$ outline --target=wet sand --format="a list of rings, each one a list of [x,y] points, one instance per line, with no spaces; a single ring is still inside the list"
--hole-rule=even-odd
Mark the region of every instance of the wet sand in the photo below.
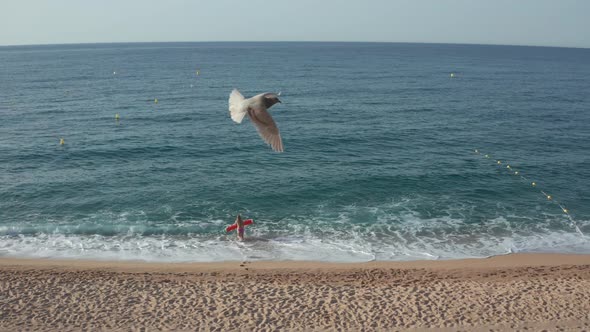
[[[312,262],[242,262],[178,264],[58,260],[0,259],[0,330],[76,331],[81,330],[166,330],[265,331],[288,330],[302,331],[445,330],[451,331],[560,330],[569,331],[590,330],[590,255],[517,254],[482,259],[442,261],[379,262],[344,264]]]

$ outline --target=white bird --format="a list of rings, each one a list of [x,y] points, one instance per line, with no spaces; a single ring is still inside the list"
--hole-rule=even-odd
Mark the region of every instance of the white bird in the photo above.
[[[246,113],[257,130],[262,139],[276,152],[283,152],[283,145],[279,130],[268,111],[274,104],[282,102],[278,99],[278,94],[274,93],[263,93],[247,99],[235,88],[231,93],[229,99],[229,106],[230,116],[233,121],[237,123],[241,123]]]

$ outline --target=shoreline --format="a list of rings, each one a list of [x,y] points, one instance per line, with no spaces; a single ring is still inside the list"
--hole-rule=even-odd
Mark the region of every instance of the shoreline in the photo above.
[[[532,253],[508,253],[488,257],[426,260],[347,262],[334,262],[307,260],[259,260],[255,261],[243,260],[234,260],[210,262],[173,262],[133,260],[107,260],[67,258],[0,257],[0,269],[10,266],[27,266],[41,268],[49,267],[54,268],[79,269],[90,268],[108,268],[119,271],[126,272],[140,270],[152,271],[157,270],[164,270],[169,272],[208,270],[212,269],[219,270],[232,269],[245,262],[262,270],[271,269],[309,269],[377,268],[418,269],[422,268],[433,269],[466,268],[500,268],[534,266],[546,266],[590,264],[590,254]]]
[[[547,329],[590,330],[590,254],[509,254],[479,259],[396,262],[337,263],[290,261],[272,262],[168,263],[0,258],[0,330],[25,330],[62,331],[86,329],[129,330],[142,328],[162,330],[373,330],[490,330]]]

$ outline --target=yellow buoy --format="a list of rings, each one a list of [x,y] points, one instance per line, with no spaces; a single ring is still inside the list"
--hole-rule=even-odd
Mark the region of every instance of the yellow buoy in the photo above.
[[[487,154],[486,153],[485,158],[489,158],[489,155]]]
[[[196,74],[197,76],[201,73],[200,72],[199,70],[196,70]]]
[[[64,145],[65,143],[65,142],[64,138],[61,138],[59,143],[60,145]]]
[[[452,78],[456,75],[453,73],[451,73],[450,76]]]
[[[116,71],[115,72],[114,70],[113,75],[116,75]]]
[[[501,164],[501,161],[499,160],[498,159],[497,164]]]
[[[536,186],[536,182],[532,182],[531,184],[534,188]]]
[[[478,149],[475,149],[474,151],[475,153],[479,153]]]
[[[118,114],[119,113],[115,114],[115,119],[118,120],[120,119],[120,115]]]
[[[158,99],[156,97],[154,100],[154,103],[158,104],[156,103],[158,103]]]
[[[507,169],[511,169],[511,166],[509,165],[507,165]]]
[[[551,195],[547,195],[547,199],[550,200],[552,199],[552,196]]]
[[[520,173],[517,171],[516,170],[514,174],[517,175]]]
[[[568,214],[568,210],[564,208],[562,209],[564,213]]]

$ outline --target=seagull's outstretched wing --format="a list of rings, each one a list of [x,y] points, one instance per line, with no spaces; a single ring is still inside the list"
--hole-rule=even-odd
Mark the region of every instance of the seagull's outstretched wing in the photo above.
[[[243,118],[246,114],[246,110],[243,104],[245,99],[241,93],[235,88],[231,93],[229,99],[229,106],[230,116],[234,122],[239,123],[243,120]]]
[[[283,152],[283,146],[281,137],[278,128],[270,115],[267,110],[262,109],[258,109],[248,108],[248,114],[252,122],[256,127],[259,134],[264,141],[271,146],[274,151],[279,152]]]

